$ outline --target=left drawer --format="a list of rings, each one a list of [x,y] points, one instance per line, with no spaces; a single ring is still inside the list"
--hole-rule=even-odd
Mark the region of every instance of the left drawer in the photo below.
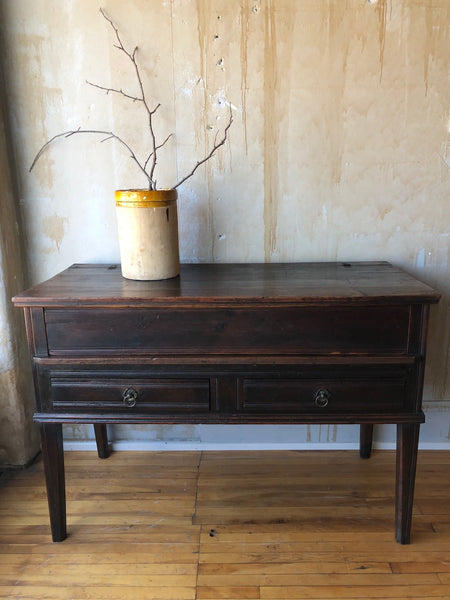
[[[210,383],[208,378],[193,379],[189,378],[129,378],[93,377],[88,375],[66,376],[58,374],[50,376],[49,385],[49,404],[47,410],[66,413],[83,411],[94,412],[114,411],[128,413],[176,414],[185,413],[204,413],[210,411]]]

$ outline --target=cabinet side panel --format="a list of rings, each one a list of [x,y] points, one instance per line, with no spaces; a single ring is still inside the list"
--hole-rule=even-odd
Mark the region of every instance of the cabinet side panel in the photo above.
[[[39,307],[32,307],[29,309],[29,323],[27,323],[27,332],[30,350],[35,357],[48,357],[48,348],[46,327],[43,308]]]

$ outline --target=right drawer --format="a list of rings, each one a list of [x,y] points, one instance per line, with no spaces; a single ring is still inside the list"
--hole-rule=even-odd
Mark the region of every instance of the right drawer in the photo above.
[[[245,413],[262,414],[295,414],[302,413],[333,414],[356,413],[360,414],[376,412],[389,414],[401,412],[414,412],[414,395],[411,391],[411,385],[414,380],[411,376],[412,365],[379,368],[344,368],[327,372],[322,370],[278,376],[274,374],[269,377],[261,375],[240,378],[238,384],[238,410]]]

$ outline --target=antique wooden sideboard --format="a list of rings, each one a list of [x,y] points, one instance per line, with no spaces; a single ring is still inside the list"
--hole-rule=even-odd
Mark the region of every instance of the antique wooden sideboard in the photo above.
[[[178,278],[161,281],[133,281],[122,278],[119,265],[76,265],[13,298],[16,305],[24,308],[29,346],[31,352],[37,404],[35,418],[40,427],[53,541],[62,541],[66,536],[66,515],[62,423],[94,424],[99,456],[108,457],[106,424],[123,423],[257,423],[360,424],[360,456],[371,456],[373,423],[397,424],[395,529],[397,542],[409,543],[420,422],[424,422],[422,393],[429,305],[438,301],[440,293],[386,262],[262,264],[184,264]]]

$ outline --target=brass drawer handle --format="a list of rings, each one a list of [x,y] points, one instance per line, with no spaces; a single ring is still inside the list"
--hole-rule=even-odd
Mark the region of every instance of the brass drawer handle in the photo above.
[[[130,387],[124,390],[122,397],[123,397],[123,404],[128,407],[130,408],[135,406],[137,402],[138,397],[138,393],[134,388]]]
[[[331,396],[330,392],[326,389],[324,388],[320,388],[322,389],[317,390],[314,395],[314,401],[316,406],[320,408],[323,408],[327,406],[329,402],[329,400]]]

